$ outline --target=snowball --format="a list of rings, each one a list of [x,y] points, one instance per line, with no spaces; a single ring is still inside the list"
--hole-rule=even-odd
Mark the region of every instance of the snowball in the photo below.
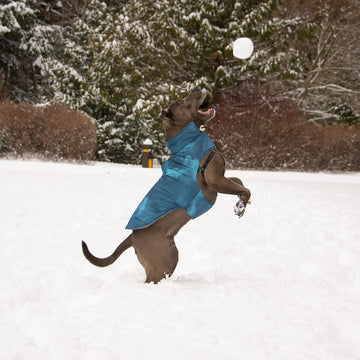
[[[233,45],[233,55],[238,58],[242,59],[246,59],[250,57],[252,55],[254,47],[253,43],[251,39],[246,37],[241,37],[236,40]]]

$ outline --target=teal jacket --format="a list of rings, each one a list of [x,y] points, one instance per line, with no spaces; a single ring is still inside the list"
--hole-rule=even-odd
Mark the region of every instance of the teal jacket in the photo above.
[[[141,202],[135,211],[127,224],[126,229],[136,229],[143,228],[148,226],[171,211],[180,208],[184,208],[193,220],[210,209],[213,204],[205,198],[203,193],[198,186],[196,177],[201,160],[205,157],[208,152],[216,148],[208,135],[204,132],[200,132],[196,125],[192,122],[166,143],[167,146],[171,152],[170,158],[162,164],[163,175],[150,190]]]

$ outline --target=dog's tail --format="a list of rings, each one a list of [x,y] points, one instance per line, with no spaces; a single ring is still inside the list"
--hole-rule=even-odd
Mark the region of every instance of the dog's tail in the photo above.
[[[130,235],[122,242],[110,256],[103,258],[98,258],[91,254],[86,243],[82,240],[82,247],[83,253],[87,260],[91,263],[96,266],[103,267],[110,265],[117,260],[118,257],[126,250],[132,246],[132,244],[131,235]]]

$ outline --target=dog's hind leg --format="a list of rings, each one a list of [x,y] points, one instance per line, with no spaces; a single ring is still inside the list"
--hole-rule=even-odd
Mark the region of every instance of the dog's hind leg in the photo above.
[[[156,284],[167,276],[171,276],[175,270],[178,260],[178,251],[175,244],[171,246],[165,244],[165,242],[160,240],[154,249],[156,256],[149,256],[147,260],[148,260],[147,265],[145,269],[147,277],[146,282],[153,282]]]
[[[178,261],[178,251],[173,240],[169,239],[164,232],[158,231],[157,227],[150,227],[145,230],[135,230],[133,240],[133,245],[139,261],[144,268],[147,275],[146,282],[152,282],[157,283],[167,276],[171,276],[175,269]]]

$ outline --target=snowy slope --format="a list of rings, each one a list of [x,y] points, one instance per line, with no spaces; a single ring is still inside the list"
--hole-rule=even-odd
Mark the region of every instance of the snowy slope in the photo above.
[[[220,195],[212,211],[183,227],[176,239],[180,254],[179,264],[172,278],[163,281],[158,285],[144,284],[145,275],[131,248],[114,265],[103,269],[94,267],[85,260],[81,252],[81,240],[86,240],[91,250],[98,256],[107,256],[129,233],[124,227],[137,204],[160,175],[160,169],[144,169],[134,166],[96,164],[92,166],[2,160],[0,167],[0,359],[63,359],[209,360],[214,359],[273,360],[354,360],[360,357],[360,174],[317,174],[228,171],[228,175],[239,176],[252,191],[252,202],[243,218],[239,220],[233,214],[234,196]]]

